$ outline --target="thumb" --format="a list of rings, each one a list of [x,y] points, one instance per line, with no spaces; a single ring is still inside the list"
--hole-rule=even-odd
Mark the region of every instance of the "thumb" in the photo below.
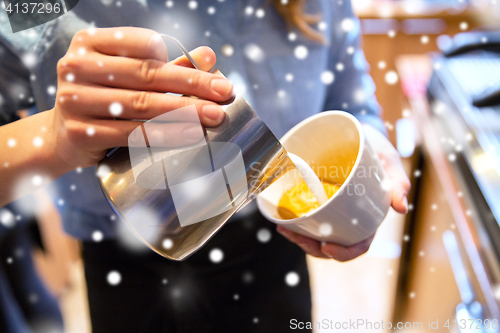
[[[209,71],[215,66],[216,60],[216,56],[214,51],[210,48],[205,46],[201,46],[189,52],[191,56],[195,61],[202,71]],[[170,62],[172,64],[178,65],[180,66],[193,68],[193,66],[187,57],[183,55],[183,56],[179,57],[175,59]]]
[[[410,181],[403,166],[400,156],[396,153],[397,154],[393,154],[380,156],[385,169],[386,173],[391,181],[392,185],[392,206],[398,213],[406,214],[408,210],[408,202],[407,197],[411,187]]]

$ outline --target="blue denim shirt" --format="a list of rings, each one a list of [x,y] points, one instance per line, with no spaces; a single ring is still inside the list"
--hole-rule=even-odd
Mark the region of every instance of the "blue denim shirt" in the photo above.
[[[326,44],[321,44],[310,40],[298,31],[288,30],[282,18],[266,0],[199,0],[195,9],[187,0],[162,1],[154,0],[82,0],[72,11],[44,25],[14,34],[10,28],[5,11],[0,10],[0,38],[3,44],[20,57],[28,68],[31,75],[17,78],[15,88],[1,88],[0,114],[13,112],[22,105],[34,103],[39,111],[51,109],[55,102],[55,94],[50,94],[50,86],[57,87],[56,63],[66,53],[73,35],[79,30],[90,27],[136,26],[148,28],[177,37],[189,50],[201,45],[208,45],[217,53],[217,66],[234,84],[237,92],[247,100],[276,136],[280,137],[296,124],[310,116],[325,110],[344,110],[352,113],[361,121],[368,122],[385,132],[384,126],[379,117],[379,107],[374,96],[375,86],[367,72],[368,66],[360,46],[360,21],[353,15],[350,0],[309,0],[306,5],[307,13],[323,15],[321,21],[315,28],[324,33]],[[76,237],[89,240],[93,231],[100,230],[107,238],[114,235],[114,215],[99,188],[94,168],[71,171],[56,181],[57,190],[54,196],[63,213],[65,231]],[[180,54],[173,45],[168,44],[170,60]],[[4,81],[0,87],[10,87]]]

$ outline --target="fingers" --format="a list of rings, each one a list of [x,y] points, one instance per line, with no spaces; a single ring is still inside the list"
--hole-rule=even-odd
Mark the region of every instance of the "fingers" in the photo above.
[[[383,162],[384,168],[392,184],[392,206],[394,210],[405,215],[408,211],[408,202],[407,197],[411,187],[410,181],[407,175],[401,160],[400,156],[396,153],[397,154],[388,154],[380,156],[380,157]]]
[[[411,185],[405,170],[401,161],[401,158],[398,152],[387,138],[379,131],[369,124],[363,124],[363,129],[370,143],[380,159],[383,167],[392,184],[392,206],[397,212],[405,214],[408,210],[408,203],[407,198]]]
[[[303,251],[315,257],[322,258],[330,258],[322,252],[320,246],[321,246],[319,242],[308,237],[299,234],[292,231],[281,226],[277,226],[277,231],[290,241],[296,244],[301,247]]]
[[[169,92],[199,97],[205,99],[220,102],[226,101],[233,96],[233,84],[225,78],[198,70],[151,59],[137,59],[122,57],[114,57],[98,55],[88,55],[84,61],[76,57],[63,59],[58,67],[59,80],[83,84],[89,83],[98,85],[125,89],[146,91]]]
[[[216,57],[215,53],[211,48],[204,46],[195,49],[189,53],[196,62],[202,71],[210,71],[215,65],[216,61]],[[186,56],[182,56],[170,62],[175,65],[191,68],[193,68],[192,64]]]
[[[331,243],[324,243],[321,247],[321,252],[327,256],[336,260],[343,262],[351,260],[367,252],[374,237],[374,235],[365,240],[359,243],[346,247],[339,245]]]
[[[117,117],[125,119],[142,119],[147,120],[171,111],[190,105],[195,105],[199,116],[200,122],[205,126],[217,126],[223,121],[225,114],[221,106],[212,102],[193,98],[176,96],[153,92],[138,91],[91,86],[80,87],[77,89],[76,85],[68,85],[58,91],[57,102],[67,110],[74,116],[79,116],[89,118],[110,118]],[[171,121],[189,121],[189,119],[168,119]]]
[[[66,120],[65,127],[68,139],[72,142],[81,147],[92,147],[93,150],[98,151],[116,147],[135,146],[144,146],[145,139],[142,129],[138,130],[143,124],[142,122],[122,120],[95,120],[90,123],[86,123],[75,120]],[[147,139],[150,147],[177,147],[191,145],[197,143],[204,137],[202,128],[198,125],[194,125],[191,123],[167,123],[159,124],[149,123],[147,131]]]
[[[88,44],[91,50],[107,55],[114,56],[128,57],[142,59],[155,59],[164,62],[168,62],[168,55],[167,48],[159,33],[152,30],[133,27],[121,27],[117,28],[104,28],[80,31],[76,36],[76,42],[80,42]]]
[[[290,241],[297,244],[299,246],[307,253],[318,258],[331,258],[343,262],[351,260],[367,252],[374,237],[374,234],[367,239],[359,243],[347,247],[331,243],[321,243],[315,240],[287,229],[282,226],[277,226],[277,231]]]

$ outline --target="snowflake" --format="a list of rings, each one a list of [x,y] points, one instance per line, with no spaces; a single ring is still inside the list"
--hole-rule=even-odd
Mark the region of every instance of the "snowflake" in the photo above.
[[[360,89],[355,90],[354,95],[354,100],[358,103],[363,103],[366,99],[366,95],[364,89],[360,88]]]
[[[223,55],[227,57],[231,57],[234,53],[234,48],[233,46],[229,44],[226,44],[222,46],[221,51]]]
[[[354,219],[351,220],[351,222],[353,225],[357,225],[358,224],[358,220],[354,218]]]
[[[249,284],[253,282],[255,277],[254,278],[254,274],[251,272],[246,272],[242,275],[242,279],[244,283]]]
[[[42,138],[40,137],[35,137],[33,140],[33,145],[36,147],[40,147],[42,146],[44,142]]]
[[[295,48],[294,53],[295,57],[301,60],[305,59],[308,55],[308,48],[303,45],[299,45]]]
[[[431,207],[432,210],[437,210],[438,209],[438,205],[436,204],[432,204]]]
[[[86,134],[89,136],[93,136],[95,133],[95,128],[91,126],[89,126],[86,130]]]
[[[284,98],[286,96],[286,92],[284,90],[280,90],[277,92],[277,96],[280,98]]]
[[[210,16],[211,15],[215,14],[216,10],[215,7],[211,6],[209,8],[208,6],[207,12]]]
[[[37,60],[35,54],[31,53],[27,53],[22,56],[21,60],[26,67],[30,68],[37,64]]]
[[[391,39],[392,38],[395,37],[396,33],[394,30],[389,30],[388,35]]]
[[[92,36],[95,35],[96,31],[96,28],[93,22],[92,22],[90,27],[87,30],[88,35]]]
[[[292,271],[288,273],[287,273],[285,277],[285,281],[288,286],[293,287],[297,286],[299,284],[300,280],[300,276],[296,272]]]
[[[189,9],[193,10],[197,9],[198,5],[197,1],[189,1],[188,4]]]
[[[398,77],[397,73],[394,71],[388,71],[385,75],[385,80],[389,85],[393,85],[397,83],[399,78]]]
[[[121,274],[117,271],[110,271],[107,276],[107,281],[110,285],[114,286],[119,285],[122,279]]]
[[[123,105],[118,102],[113,102],[109,107],[109,112],[114,116],[118,116],[122,114],[123,110]]]
[[[321,31],[325,31],[327,28],[327,23],[323,21],[322,21],[318,23],[318,29]]]
[[[115,32],[114,37],[119,40],[123,38],[123,32],[119,30]]]
[[[460,23],[459,26],[460,30],[467,30],[468,28],[468,23],[464,21]]]
[[[336,64],[336,70],[340,72],[344,70],[345,67],[344,64],[339,62],[339,63]]]
[[[233,297],[234,300],[239,300],[240,297],[239,294],[234,294]]]
[[[245,14],[248,16],[252,15],[254,11],[254,8],[251,6],[247,6],[245,9]]]
[[[38,187],[42,185],[43,183],[43,179],[40,175],[36,175],[32,177],[32,184],[36,187]]]
[[[320,235],[324,236],[328,236],[332,234],[333,230],[333,228],[331,224],[325,222],[320,224],[319,228],[318,232],[319,230]]]
[[[381,186],[384,191],[390,191],[392,188],[392,183],[390,179],[385,179],[381,182]]]
[[[256,10],[255,13],[256,17],[259,18],[263,18],[265,16],[265,12],[264,9],[260,8]]]
[[[266,228],[260,228],[257,233],[257,237],[258,241],[262,243],[266,243],[270,241],[272,236],[271,232]]]
[[[416,295],[415,292],[411,292],[409,295],[409,297],[413,299]]]
[[[263,61],[265,57],[265,53],[264,52],[258,45],[254,44],[250,44],[246,46],[245,45],[244,51],[245,55],[251,60],[255,62],[261,62]]]
[[[68,73],[65,78],[67,82],[73,82],[75,79],[75,75],[72,73]]]
[[[259,322],[259,318],[258,317],[254,317],[253,319],[253,323],[256,324],[260,323]]]
[[[0,210],[0,223],[4,226],[8,228],[10,228],[14,226],[15,222],[15,217],[13,213],[9,210],[5,208],[1,209]]]
[[[108,165],[104,164],[100,164],[97,169],[96,174],[99,178],[104,178],[110,175],[111,171],[110,167]]]
[[[50,95],[55,95],[56,91],[56,87],[52,85],[50,85],[49,87],[48,85],[47,92]]]
[[[334,80],[334,75],[332,72],[327,70],[328,71],[324,71],[321,75],[321,80],[323,84],[328,85],[332,84]]]
[[[211,250],[209,254],[209,259],[214,263],[219,263],[223,260],[224,256],[224,254],[222,250],[218,248],[215,248]]]
[[[171,249],[173,246],[173,241],[169,238],[165,238],[167,239],[164,239],[162,243],[162,247],[167,250]]]
[[[287,82],[291,82],[295,79],[294,78],[293,74],[289,73],[287,73],[285,77],[285,79]]]
[[[348,18],[345,19],[341,21],[341,27],[343,31],[347,32],[351,31],[354,27],[354,21],[352,19]]]
[[[78,48],[78,51],[77,51],[79,55],[83,55],[82,56],[86,54],[86,49],[83,47]]]
[[[414,172],[414,176],[417,178],[421,176],[421,170],[415,170]]]
[[[422,44],[427,44],[429,41],[429,37],[426,35],[421,36],[421,40],[420,38]]]
[[[379,61],[378,64],[378,68],[380,69],[384,69],[386,68],[386,64],[385,61]]]
[[[103,233],[101,231],[97,230],[93,232],[91,236],[93,241],[95,242],[99,242],[103,240]]]
[[[11,148],[16,146],[17,142],[14,138],[11,138],[7,140],[7,143],[8,147],[12,147]]]
[[[351,46],[349,46],[346,50],[347,54],[351,55],[354,54],[355,50],[355,48]]]
[[[289,42],[290,41],[295,41],[297,38],[297,34],[294,32],[290,32],[288,35]]]
[[[174,1],[169,0],[168,2],[167,0],[165,4],[167,8],[172,8],[174,5]]]
[[[70,185],[70,189],[71,191],[75,191],[77,187],[75,186],[77,185],[74,184]]]

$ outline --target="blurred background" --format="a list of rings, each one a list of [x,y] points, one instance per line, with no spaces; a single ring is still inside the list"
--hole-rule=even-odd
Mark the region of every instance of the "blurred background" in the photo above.
[[[352,262],[340,263],[334,261],[308,258],[313,292],[313,316],[315,320],[328,319],[341,322],[360,319],[376,322],[421,322],[424,328],[404,328],[404,332],[428,331],[429,322],[439,321],[439,329],[432,331],[453,332],[496,332],[496,329],[462,330],[452,322],[462,319],[500,320],[500,11],[498,0],[410,0],[400,1],[378,0],[353,0],[354,10],[360,18],[364,37],[364,49],[377,89],[376,95],[384,111],[383,116],[391,140],[404,158],[404,163],[412,183],[409,215],[403,216],[391,211],[381,226],[368,253]],[[25,248],[32,253],[35,269],[62,309],[66,332],[77,333],[91,332],[86,297],[85,281],[78,242],[63,233],[59,215],[48,194],[38,191],[30,205],[35,208],[38,228],[29,228],[34,221],[27,221],[23,233],[38,246]],[[25,255],[17,244],[18,239],[0,243],[2,259],[6,266]],[[34,305],[42,295],[31,293],[28,301]],[[2,224],[7,224],[15,217],[2,215]],[[390,331],[380,328],[369,331]]]

